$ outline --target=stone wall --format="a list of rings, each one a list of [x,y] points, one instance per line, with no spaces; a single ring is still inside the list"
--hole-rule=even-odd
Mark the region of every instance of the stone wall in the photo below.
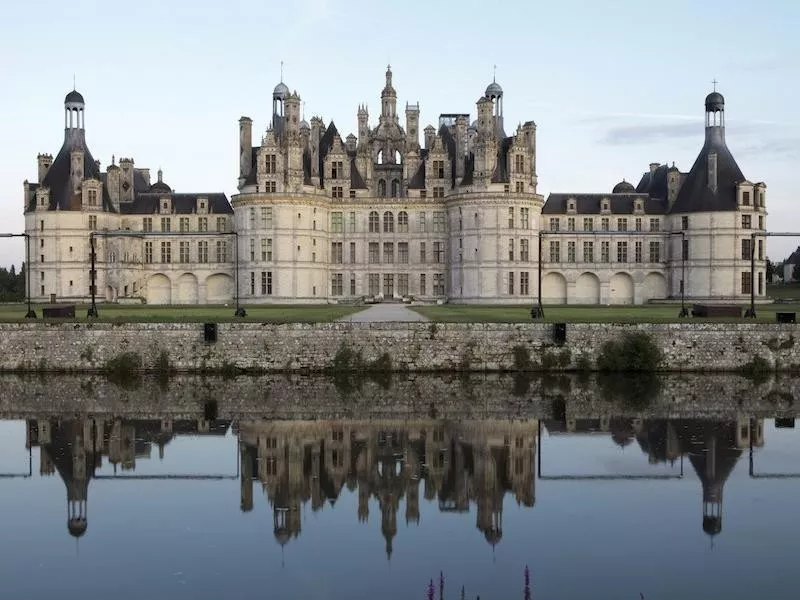
[[[329,369],[344,347],[360,353],[365,363],[378,360],[395,371],[493,371],[516,370],[522,356],[535,365],[546,364],[553,368],[573,369],[593,365],[605,341],[617,340],[626,331],[646,331],[664,353],[663,371],[741,371],[758,355],[777,371],[800,367],[800,346],[795,339],[800,333],[797,325],[761,324],[567,324],[565,345],[557,346],[553,324],[346,323],[274,325],[244,322],[217,324],[217,342],[205,342],[202,323],[93,323],[25,323],[0,325],[0,371],[100,371],[108,360],[125,353],[140,355],[144,369],[156,369],[167,361],[177,371],[246,370],[269,372],[308,372]]]

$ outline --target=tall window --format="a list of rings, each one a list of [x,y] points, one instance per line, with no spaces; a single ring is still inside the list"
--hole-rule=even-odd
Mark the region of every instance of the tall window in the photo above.
[[[560,262],[560,241],[550,241],[549,248],[550,262]]]
[[[87,198],[89,206],[96,206],[97,204],[97,191],[95,190],[88,190],[87,194],[88,198]]]
[[[445,263],[445,250],[443,242],[433,242],[433,259],[435,263]]]
[[[419,215],[419,232],[422,233],[426,232],[426,213],[424,212],[420,212]]]
[[[741,273],[741,294],[750,294],[752,287],[752,282],[751,273],[748,271]]]
[[[152,232],[153,230],[153,221],[152,217],[146,217],[144,218],[143,219],[143,224],[142,231],[148,232]]]
[[[529,229],[530,225],[529,208],[523,206],[520,210],[520,227],[523,229]]]
[[[331,233],[343,233],[343,212],[331,212]]]
[[[525,170],[525,156],[521,154],[515,154],[515,171],[520,174],[524,174]]]
[[[208,263],[208,241],[199,241],[198,244],[198,263]]]
[[[606,241],[601,241],[601,263],[610,263],[610,242]]]
[[[608,217],[605,217],[601,218],[601,230],[605,232],[609,231],[610,229],[610,221]]]
[[[529,272],[520,272],[520,295],[529,295],[529,282],[530,276]]]
[[[570,264],[576,262],[576,242],[570,240],[567,244],[567,260]]]
[[[331,179],[339,179],[344,178],[344,170],[342,161],[331,161]]]
[[[368,276],[368,293],[373,296],[380,293],[380,275],[376,273],[370,273]]]
[[[88,219],[89,227],[89,229],[93,231],[97,230],[97,216],[95,215],[90,215]]]
[[[622,242],[617,242],[617,262],[622,263],[628,263],[628,243],[624,241]]]
[[[433,214],[433,232],[443,232],[446,230],[445,225],[445,213],[441,211],[435,211]]]
[[[764,244],[762,239],[758,240],[758,260],[763,260],[763,254]]]
[[[265,156],[265,174],[275,174],[277,171],[277,158],[275,154],[270,154]]]
[[[273,281],[272,283],[272,272],[261,272],[261,291],[262,295],[272,295],[273,291],[272,290]]]
[[[171,219],[168,217],[163,217],[160,219],[161,231],[162,232],[170,232],[171,230]]]
[[[405,211],[400,211],[398,214],[397,225],[397,229],[398,233],[408,233],[409,229],[409,224],[408,213]]]
[[[688,230],[689,226],[689,217],[687,216],[682,216],[681,219],[681,230]]]
[[[444,190],[445,188],[441,186],[434,186],[433,189],[433,198],[443,198],[444,196]]]
[[[445,175],[444,162],[443,160],[432,160],[433,165],[432,174],[434,178],[439,179],[444,179]]]
[[[751,215],[747,214],[743,214],[741,217],[742,227],[744,229],[751,229],[752,222],[751,219],[752,219]]]
[[[377,211],[372,211],[369,213],[368,224],[368,229],[370,233],[377,233],[381,230],[379,228],[380,224],[379,219],[379,215]]]
[[[684,260],[688,260],[689,258],[689,240],[683,239],[682,242],[682,259]]]
[[[216,262],[221,263],[227,261],[227,241],[218,240],[216,243]]]
[[[189,241],[179,241],[179,261],[182,263],[186,263],[190,262],[190,256]]]
[[[748,206],[750,205],[750,193],[749,191],[745,191],[742,196],[743,198],[743,205]]]
[[[171,242],[167,241],[161,241],[161,263],[171,263]]]
[[[384,242],[383,249],[383,262],[389,264],[394,263],[394,243],[390,242]]]
[[[575,218],[570,216],[567,220],[567,230],[570,231],[575,231]]]
[[[255,261],[255,239],[251,238],[249,241],[250,261],[253,262]]]
[[[379,251],[379,242],[369,242],[368,249],[368,262],[371,264],[377,264],[380,262]]]
[[[514,272],[509,272],[507,278],[507,291],[508,295],[515,295],[515,279]]]
[[[508,260],[513,262],[514,258],[514,240],[513,238],[508,240]]]
[[[337,264],[343,263],[343,242],[331,242],[331,262]]]
[[[588,263],[594,262],[593,246],[593,242],[589,241],[583,241],[583,261]]]
[[[409,295],[409,276],[406,272],[405,274],[399,274],[397,282],[397,289],[398,295],[404,297]]]
[[[617,221],[617,231],[627,231],[628,227],[626,226],[628,225],[627,218],[618,218]]]
[[[419,261],[423,264],[427,262],[426,251],[426,242],[420,242],[420,256]]]
[[[144,254],[145,256],[145,263],[153,263],[153,242],[148,240],[145,244]]]
[[[583,231],[585,232],[589,232],[593,231],[594,226],[593,223],[593,218],[584,218],[583,221]]]
[[[425,295],[427,294],[426,287],[426,275],[424,274],[420,274],[419,283],[419,291],[420,295]]]
[[[356,214],[353,210],[349,214],[349,230],[351,233],[356,231]]]
[[[394,233],[394,218],[393,213],[389,211],[385,211],[383,215],[383,229],[384,233]]]
[[[273,211],[272,207],[261,207],[260,211],[261,229],[267,229],[272,228],[273,224]]]
[[[660,231],[660,219],[658,218],[650,218],[650,231],[655,232]]]
[[[268,262],[273,260],[273,242],[272,238],[261,238],[261,257],[262,261]]]
[[[640,232],[642,231],[642,218],[638,217],[635,220],[635,231]]]
[[[249,210],[249,228],[251,229],[255,229],[256,211],[255,207],[251,207]],[[252,272],[251,274],[254,279],[254,275]],[[253,282],[253,286],[254,288],[254,284]]]
[[[227,230],[227,219],[224,217],[217,217],[216,222],[216,230],[219,232],[226,232]]]
[[[189,223],[189,218],[187,217],[182,217],[180,218],[179,219],[179,231],[182,232],[189,232],[190,228]]]
[[[343,296],[343,273],[333,273],[331,277],[331,296]]]
[[[206,217],[199,217],[198,220],[198,231],[203,232],[209,231],[208,230],[208,218]]]
[[[660,256],[661,254],[660,241],[650,241],[649,246],[649,263],[655,263],[660,262],[661,258]]]
[[[394,274],[384,274],[384,283],[383,290],[384,296],[390,298],[394,297]]]
[[[409,251],[408,242],[398,242],[398,263],[407,264],[409,261]]]
[[[642,241],[636,241],[634,247],[634,262],[639,263],[643,262],[643,245]]]
[[[350,242],[349,247],[350,258],[349,262],[352,264],[357,262],[356,253],[356,242]]]
[[[751,239],[747,238],[741,239],[741,256],[742,260],[750,260],[752,251]]]
[[[515,228],[515,212],[514,207],[508,207],[508,228],[511,229]]]
[[[445,283],[444,274],[440,273],[434,273],[433,278],[433,294],[436,296],[445,296]]]
[[[549,230],[553,232],[558,232],[560,229],[560,219],[556,217],[554,218],[550,218],[549,221]]]
[[[520,239],[520,260],[527,263],[530,259],[529,254],[529,239]]]

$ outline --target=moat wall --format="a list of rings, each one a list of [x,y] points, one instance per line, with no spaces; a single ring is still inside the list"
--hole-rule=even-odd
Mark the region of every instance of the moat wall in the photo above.
[[[558,340],[554,324],[349,323],[299,324],[220,323],[216,327],[216,341],[207,342],[202,323],[39,323],[0,324],[0,371],[102,371],[109,361],[125,353],[140,358],[142,370],[208,371],[311,372],[332,369],[346,348],[359,355],[365,365],[378,360],[381,370],[416,372],[447,371],[517,371],[522,367],[537,370],[584,370],[593,368],[605,342],[619,340],[626,331],[645,331],[663,354],[660,370],[670,372],[738,371],[752,369],[755,359],[760,370],[800,370],[799,326],[784,324],[566,324],[563,340]]]

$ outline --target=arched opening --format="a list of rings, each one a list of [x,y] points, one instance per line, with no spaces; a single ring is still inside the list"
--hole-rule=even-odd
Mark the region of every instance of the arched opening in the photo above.
[[[393,179],[391,183],[391,197],[399,197],[400,195],[400,181],[397,179]]]
[[[196,275],[189,273],[185,273],[178,278],[177,293],[177,304],[198,304],[198,281]]]
[[[378,182],[378,197],[386,197],[386,181],[382,179],[381,178]]]
[[[378,233],[380,229],[379,215],[377,211],[371,211],[369,214],[369,219],[368,223],[369,227],[368,229],[370,233]]]
[[[166,305],[171,304],[171,283],[168,277],[162,274],[155,274],[148,279],[146,300],[147,304],[162,305]]]
[[[664,299],[668,296],[667,287],[667,282],[665,277],[662,273],[651,272],[645,278],[641,290],[642,302],[646,302],[653,299]]]
[[[598,277],[593,273],[586,272],[580,275],[576,281],[575,292],[575,297],[569,300],[571,304],[599,304],[600,300],[600,282]]]
[[[394,154],[395,164],[402,164],[402,157],[401,153],[397,150],[396,149]]]
[[[632,277],[627,273],[617,273],[610,279],[609,302],[612,304],[633,304],[634,300],[634,283]]]
[[[541,294],[543,303],[554,304],[565,304],[567,297],[567,283],[565,277],[559,273],[549,273],[542,279],[542,292]]]
[[[209,276],[206,280],[206,302],[210,304],[220,304],[230,302],[233,297],[233,280],[231,276],[226,274],[219,273]]]
[[[383,151],[382,149],[378,151],[376,159],[376,163],[379,164],[383,164],[384,160]]]
[[[385,211],[383,217],[383,231],[386,233],[394,233],[394,219],[392,211]]]

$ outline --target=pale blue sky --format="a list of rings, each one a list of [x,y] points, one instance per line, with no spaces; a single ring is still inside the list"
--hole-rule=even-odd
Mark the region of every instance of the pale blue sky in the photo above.
[[[636,183],[651,161],[672,162],[688,171],[703,142],[703,101],[715,77],[726,99],[728,144],[747,178],[768,183],[769,230],[800,230],[791,177],[800,160],[800,42],[795,28],[800,21],[800,3],[772,1],[675,0],[665,4],[634,0],[529,2],[498,0],[371,2],[364,0],[296,0],[292,2],[229,0],[225,2],[140,0],[132,3],[42,0],[6,3],[0,27],[0,112],[6,121],[0,163],[0,230],[23,231],[22,181],[36,179],[36,154],[57,152],[63,139],[63,96],[72,88],[73,74],[86,101],[87,143],[105,168],[113,156],[132,156],[139,167],[163,168],[165,180],[178,191],[221,191],[234,195],[238,171],[238,118],[245,114],[254,119],[254,139],[264,130],[271,113],[271,91],[280,78],[280,60],[285,61],[285,82],[304,99],[307,118],[316,114],[335,122],[343,136],[356,129],[357,103],[369,103],[372,124],[376,121],[386,64],[391,62],[400,105],[420,101],[422,124],[435,123],[440,112],[475,112],[475,103],[492,77],[493,64],[505,93],[506,131],[512,131],[518,121],[537,121],[539,191],[606,191],[623,177]],[[0,240],[0,264],[21,260],[22,243]],[[780,260],[799,240],[770,240],[769,256]]]

